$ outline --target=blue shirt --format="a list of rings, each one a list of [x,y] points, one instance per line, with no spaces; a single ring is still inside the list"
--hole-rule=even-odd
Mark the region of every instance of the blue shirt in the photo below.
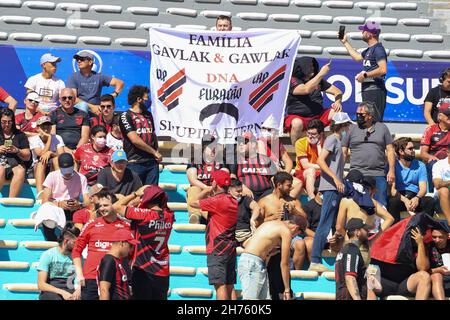
[[[425,166],[422,162],[417,160],[413,160],[410,167],[405,167],[401,164],[399,160],[396,160],[395,167],[395,179],[396,187],[397,191],[405,191],[407,190],[415,193],[419,193],[419,182],[427,182],[427,171]]]
[[[42,253],[37,270],[40,271],[44,271],[48,273],[48,279],[53,279],[57,278],[62,279],[66,279],[70,278],[75,279],[75,268],[72,259],[71,255],[64,255],[60,253],[59,247],[54,247]]]
[[[77,94],[80,99],[88,103],[99,105],[102,87],[106,86],[110,86],[110,83],[113,77],[92,71],[88,77],[83,76],[79,71],[75,73],[68,78],[66,87],[73,88],[77,90]]]
[[[384,59],[387,63],[387,55],[385,49],[381,43],[378,43],[364,50],[361,54],[363,58],[363,71],[368,72],[376,69],[379,67],[378,62]],[[377,77],[365,79],[364,83],[374,83],[380,85],[384,85],[385,75]]]

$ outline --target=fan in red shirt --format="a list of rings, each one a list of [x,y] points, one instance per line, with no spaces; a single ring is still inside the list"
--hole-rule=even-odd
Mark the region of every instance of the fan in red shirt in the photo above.
[[[231,178],[229,173],[223,170],[217,170],[212,175],[212,191],[208,189],[204,190],[197,196],[191,204],[192,207],[201,209],[202,215],[207,218],[206,241],[206,247],[208,271],[209,284],[215,286],[217,300],[228,300],[232,299],[234,285],[236,282],[236,245],[235,234],[238,212],[238,203],[236,199],[228,194],[228,188],[231,183]],[[207,198],[211,194],[214,196]]]
[[[98,217],[97,213],[98,199],[97,194],[105,188],[100,184],[96,184],[89,189],[89,205],[81,209],[74,212],[72,220],[75,226],[81,231],[86,224],[94,220]]]
[[[116,213],[113,209],[113,204],[117,199],[114,194],[107,191],[102,191],[97,194],[99,200],[98,213],[102,216],[85,225],[75,244],[72,254],[73,261],[75,268],[77,278],[81,286],[81,296],[82,300],[99,300],[98,288],[96,280],[97,274],[97,268],[105,254],[109,251],[111,247],[110,236],[116,231],[122,229],[130,229],[130,224],[119,219]],[[83,268],[81,258],[83,250],[88,246],[88,252],[87,257],[84,262]]]
[[[94,126],[91,131],[91,143],[85,144],[77,148],[74,154],[74,158],[80,164],[79,173],[83,174],[87,179],[89,185],[93,185],[97,182],[97,177],[101,169],[102,169],[109,164],[113,150],[106,146],[106,138],[107,132],[105,127],[101,126]]]
[[[140,241],[135,250],[133,258],[132,281],[133,297],[137,300],[167,300],[167,294],[169,287],[169,279],[170,275],[169,264],[169,251],[168,242],[174,222],[174,212],[167,207],[168,196],[160,187],[153,185],[141,187],[138,191],[133,194],[123,198],[114,204],[114,208],[118,213],[131,221],[131,228],[136,235],[136,239]],[[141,201],[138,208],[126,205],[137,196],[142,196]]]
[[[15,116],[15,122],[16,126],[19,130],[23,132],[29,137],[38,134],[38,130],[37,121],[43,114],[37,111],[39,104],[39,96],[36,92],[32,91],[32,92],[28,93],[24,100],[25,105],[26,109],[25,112],[20,113]]]

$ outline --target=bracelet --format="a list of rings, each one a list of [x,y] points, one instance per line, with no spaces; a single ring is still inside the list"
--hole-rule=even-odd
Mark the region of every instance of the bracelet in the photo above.
[[[116,94],[116,97],[120,96],[118,95],[120,94],[116,91],[112,92]]]

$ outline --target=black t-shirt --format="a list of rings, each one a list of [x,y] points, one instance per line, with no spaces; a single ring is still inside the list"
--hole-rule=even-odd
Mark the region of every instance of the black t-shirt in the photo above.
[[[442,100],[446,99],[450,99],[450,91],[446,91],[442,89],[442,85],[438,85],[430,90],[425,98],[424,102],[431,102],[432,104],[431,116],[432,116],[434,122],[438,124],[437,114],[438,116],[438,111],[437,106]]]
[[[112,168],[108,166],[102,169],[99,173],[97,179],[97,183],[99,183],[108,189],[115,194],[121,194],[125,196],[129,195],[134,192],[138,190],[142,185],[142,183],[138,175],[134,172],[127,168],[126,169],[122,181],[118,182],[112,175]]]
[[[381,43],[374,44],[375,45],[364,50],[361,54],[363,58],[363,71],[368,72],[373,71],[379,67],[378,62],[383,60],[387,62],[387,55],[385,49]],[[371,78],[366,78],[363,83],[363,88],[367,86],[384,87],[385,75],[377,77]]]
[[[323,79],[310,95],[294,95],[293,92],[297,86],[306,83],[301,79],[295,77],[291,77],[289,91],[287,101],[287,115],[297,115],[303,117],[312,117],[320,114],[323,110],[323,98],[322,91],[327,91],[332,85]]]
[[[29,142],[27,137],[23,132],[19,132],[15,134],[11,137],[12,138],[6,139],[5,139],[3,135],[0,134],[0,145],[4,145],[5,141],[5,140],[12,140],[12,145],[20,149],[29,149]],[[19,158],[17,154],[11,153],[6,153],[2,158],[7,160],[8,164],[12,167],[14,167],[19,164],[23,164],[23,165],[27,166],[32,162],[28,161],[24,161]]]
[[[157,151],[158,147],[158,143],[153,119],[151,112],[137,113],[130,110],[125,111],[127,112],[123,112],[120,118],[120,126],[124,139],[123,146],[128,158],[129,162],[140,163],[146,163],[153,159],[154,161],[154,156],[136,147],[130,140],[127,134],[131,132],[136,132],[139,137],[147,144]]]
[[[82,126],[90,126],[88,114],[85,112],[74,107],[74,112],[71,114],[66,113],[61,107],[50,113],[52,124],[56,125],[56,134],[60,135],[63,140],[65,145],[70,149],[75,150],[79,141],[80,141],[81,137]]]
[[[131,296],[129,284],[128,279],[127,269],[123,267],[121,261],[110,254],[106,254],[101,261],[97,269],[97,279],[98,287],[100,287],[100,281],[105,281],[111,283],[110,290],[110,300],[129,300]]]
[[[252,198],[245,196],[244,195],[238,204],[238,215],[236,227],[236,230],[250,230],[250,220],[252,215],[252,211],[251,210],[250,205],[253,200]]]
[[[318,204],[315,200],[316,199],[312,199],[309,201],[304,205],[303,204],[303,209],[307,215],[308,217],[309,229],[310,229],[315,232],[317,228],[319,223],[322,206]]]
[[[430,267],[432,268],[436,268],[440,267],[444,265],[442,258],[442,254],[449,253],[450,255],[450,241],[448,241],[446,247],[442,249],[438,249],[433,242],[429,245],[428,251],[428,255],[430,260]]]
[[[357,245],[353,243],[347,243],[336,257],[335,271],[336,285],[336,300],[352,300],[351,296],[347,289],[345,279],[346,275],[354,276],[357,282],[359,291],[362,297],[364,297],[365,278],[364,277],[366,270],[366,268],[364,264],[364,260],[359,249]]]

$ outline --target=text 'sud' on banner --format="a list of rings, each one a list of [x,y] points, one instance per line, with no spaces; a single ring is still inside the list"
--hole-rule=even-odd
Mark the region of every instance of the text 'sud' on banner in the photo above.
[[[153,27],[150,31],[150,40],[152,60],[150,71],[152,110],[155,120],[158,136],[170,136],[179,142],[192,143],[200,143],[203,134],[210,133],[218,137],[220,143],[235,143],[235,137],[246,131],[253,131],[256,135],[260,126],[270,115],[274,116],[282,129],[283,116],[291,72],[301,38],[296,31],[267,30],[250,32],[184,31]]]

